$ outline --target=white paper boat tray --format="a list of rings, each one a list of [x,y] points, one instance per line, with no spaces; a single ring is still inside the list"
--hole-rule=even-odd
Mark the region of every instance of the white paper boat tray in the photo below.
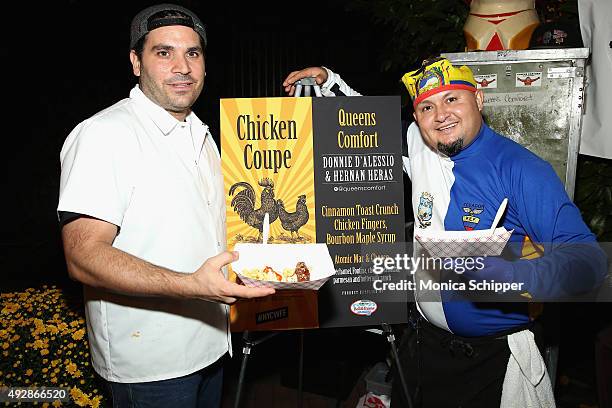
[[[239,259],[231,264],[231,268],[245,285],[249,287],[269,287],[277,289],[305,289],[318,290],[335,272],[334,265],[326,244],[261,244],[239,243],[235,245],[234,250],[239,252]],[[300,261],[305,263],[310,272],[310,280],[303,282],[284,282],[252,279],[243,275],[241,271],[257,268],[262,270],[267,266],[280,273],[287,268],[295,269],[296,264]]]

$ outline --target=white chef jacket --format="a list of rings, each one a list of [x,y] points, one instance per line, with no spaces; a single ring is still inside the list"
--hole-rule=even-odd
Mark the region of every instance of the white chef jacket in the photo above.
[[[191,112],[182,123],[145,96],[137,85],[126,98],[79,124],[66,139],[60,154],[62,168],[58,211],[79,213],[106,221],[119,227],[119,232],[113,243],[114,247],[149,262],[178,272],[193,273],[207,259],[225,250],[225,203],[219,153],[206,125]],[[213,363],[231,349],[227,306],[207,301],[156,297],[143,297],[122,295],[86,286],[85,293],[87,324],[93,367],[106,380],[117,382],[147,382],[179,377],[192,373]]]

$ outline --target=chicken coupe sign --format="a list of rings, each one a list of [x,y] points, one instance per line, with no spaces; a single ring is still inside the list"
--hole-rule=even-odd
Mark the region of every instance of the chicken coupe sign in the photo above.
[[[221,100],[221,149],[227,209],[227,243],[230,250],[238,243],[261,243],[264,214],[268,213],[270,223],[269,244],[279,245],[279,251],[284,244],[327,243],[337,273],[319,290],[280,290],[273,297],[242,302],[232,307],[231,315],[233,331],[376,325],[383,322],[398,323],[406,321],[406,293],[400,298],[373,290],[373,280],[382,278],[372,272],[372,257],[397,252],[397,244],[405,241],[402,175],[400,105],[398,97],[285,98],[242,98]],[[381,277],[388,281],[401,280],[401,276]],[[262,270],[266,265],[266,260],[262,258]]]

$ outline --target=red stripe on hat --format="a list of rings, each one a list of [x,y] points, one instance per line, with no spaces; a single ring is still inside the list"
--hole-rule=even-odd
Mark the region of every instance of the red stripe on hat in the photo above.
[[[473,92],[477,92],[477,88],[473,86],[462,84],[451,84],[442,86],[429,90],[422,94],[421,94],[414,100],[413,105],[414,109],[421,102],[425,99],[433,95],[443,91],[452,90],[465,90]]]

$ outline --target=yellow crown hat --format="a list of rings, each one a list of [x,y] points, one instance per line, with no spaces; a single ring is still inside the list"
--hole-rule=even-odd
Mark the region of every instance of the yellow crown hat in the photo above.
[[[474,92],[478,89],[471,70],[468,66],[454,67],[446,58],[440,58],[433,60],[425,60],[419,69],[403,74],[402,81],[408,90],[413,102],[414,107],[423,100],[428,97],[439,92],[454,89],[462,89]]]

